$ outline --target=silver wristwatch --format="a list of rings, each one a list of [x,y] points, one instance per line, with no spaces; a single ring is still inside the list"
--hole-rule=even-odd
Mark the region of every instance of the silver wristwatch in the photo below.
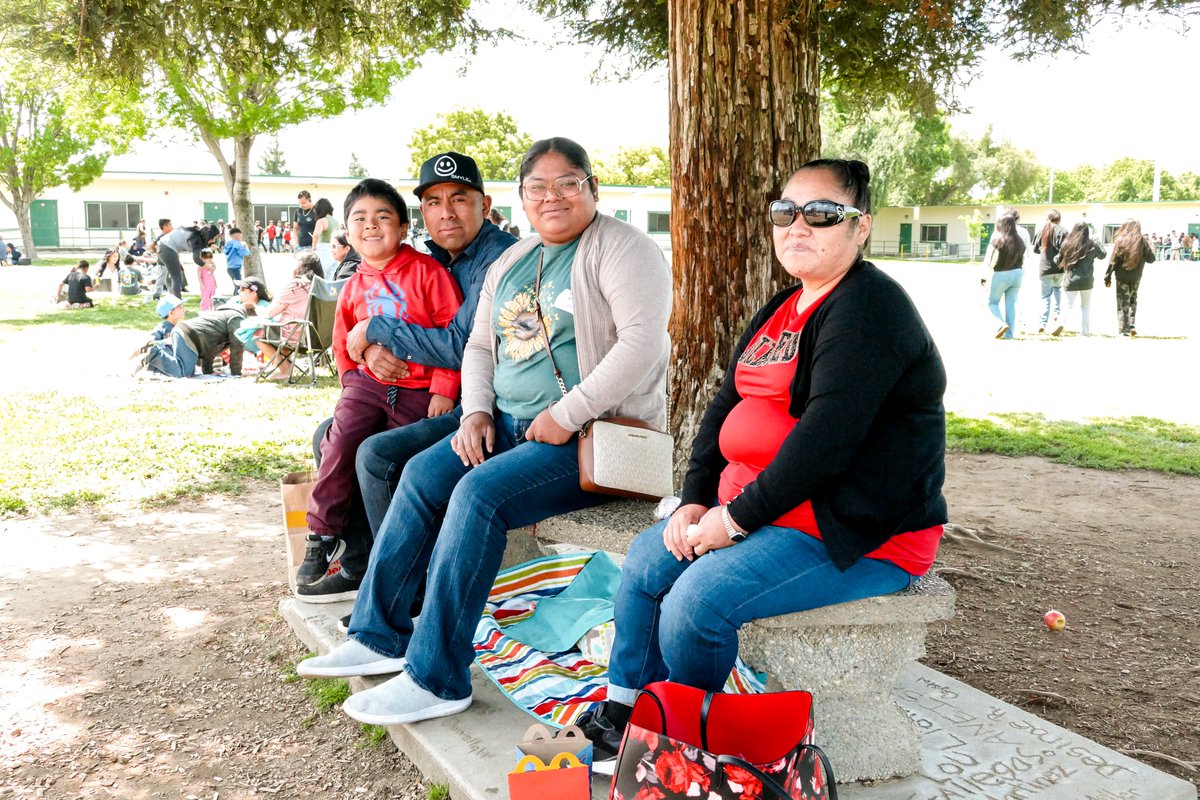
[[[721,505],[721,518],[728,536],[732,542],[737,543],[743,541],[748,535],[740,531],[735,527],[729,513],[727,505]]]

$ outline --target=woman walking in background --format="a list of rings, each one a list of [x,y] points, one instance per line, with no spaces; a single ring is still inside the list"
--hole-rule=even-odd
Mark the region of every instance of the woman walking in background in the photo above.
[[[322,267],[325,273],[331,275],[336,267],[336,262],[332,252],[332,239],[334,231],[338,227],[333,214],[333,206],[327,198],[319,198],[314,205],[316,220],[312,236],[314,250],[320,258]]]
[[[1127,220],[1118,230],[1113,243],[1112,253],[1104,280],[1106,288],[1110,288],[1115,274],[1117,284],[1116,289],[1118,328],[1121,335],[1136,336],[1137,295],[1145,264],[1156,261],[1154,250],[1148,239],[1142,232],[1140,224],[1134,220]]]
[[[985,277],[981,278],[981,284],[987,284],[986,274],[990,272],[991,280],[988,305],[991,312],[1001,324],[994,338],[1012,339],[1016,324],[1016,304],[1023,277],[1023,262],[1025,254],[1025,242],[1018,236],[1015,217],[1007,214],[999,218],[989,243],[984,262]],[[1004,314],[999,310],[1002,299],[1005,307]]]
[[[1063,269],[1057,256],[1067,235],[1066,229],[1060,224],[1061,213],[1052,209],[1047,216],[1047,220],[1034,243],[1033,251],[1041,256],[1039,270],[1043,306],[1040,320],[1039,333],[1044,333],[1048,327],[1053,335],[1060,335],[1064,326],[1060,323],[1063,280]]]
[[[1059,267],[1064,270],[1068,310],[1067,317],[1073,316],[1075,304],[1079,303],[1081,311],[1081,332],[1083,336],[1090,336],[1090,309],[1091,295],[1094,283],[1094,261],[1098,258],[1105,258],[1106,252],[1101,245],[1090,238],[1090,228],[1086,222],[1080,222],[1075,224],[1063,243],[1056,257]],[[1061,332],[1061,324],[1057,330]]]

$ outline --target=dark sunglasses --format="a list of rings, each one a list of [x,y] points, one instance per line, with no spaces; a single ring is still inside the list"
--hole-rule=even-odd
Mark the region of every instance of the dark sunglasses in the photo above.
[[[814,200],[800,206],[789,200],[776,200],[769,204],[769,218],[773,225],[780,227],[787,227],[792,225],[798,215],[802,214],[806,223],[811,227],[818,228],[832,227],[846,220],[861,216],[865,213],[858,209],[828,200]]]

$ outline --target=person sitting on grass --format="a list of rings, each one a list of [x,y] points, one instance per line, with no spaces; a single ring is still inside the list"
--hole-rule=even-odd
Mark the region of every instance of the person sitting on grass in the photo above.
[[[346,335],[362,321],[381,315],[428,328],[449,327],[463,301],[460,288],[443,264],[405,244],[410,215],[398,190],[380,179],[365,179],[352,189],[344,203],[344,215],[350,243],[363,259],[359,268],[346,283],[338,299],[333,332],[333,350],[343,389],[320,447],[320,465],[308,506],[307,521],[312,535],[338,537],[347,523],[356,476],[356,455],[361,443],[371,435],[425,419],[444,416],[455,408],[460,388],[460,371],[410,362],[407,376],[387,381],[350,358]],[[331,591],[331,580],[342,576],[333,565],[315,575],[298,575],[298,597],[328,603],[353,597],[362,576],[345,577],[345,586]],[[325,563],[340,564],[338,552]],[[344,540],[337,540],[344,551]]]
[[[76,266],[62,281],[52,302],[59,303],[63,287],[66,287],[68,307],[74,309],[90,308],[94,305],[89,295],[93,288],[92,278],[88,275],[89,263],[86,259],[81,259]]]

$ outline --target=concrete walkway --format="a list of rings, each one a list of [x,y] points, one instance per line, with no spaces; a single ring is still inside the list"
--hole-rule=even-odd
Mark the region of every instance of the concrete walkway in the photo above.
[[[914,662],[906,669],[894,699],[924,731],[921,772],[901,780],[839,787],[844,800],[1197,800],[1193,784],[1158,771]],[[506,773],[514,766],[514,747],[534,718],[517,708],[474,666],[473,670],[474,703],[468,711],[454,717],[388,728],[392,739],[431,782],[448,784],[454,800],[508,800]],[[350,603],[319,606],[287,598],[280,602],[280,611],[298,637],[314,651],[326,652],[345,639],[336,626],[339,617],[350,612]],[[593,800],[607,799],[609,785],[606,777],[598,775],[593,785]],[[351,679],[355,691],[377,684],[380,679]],[[816,711],[817,737],[820,742],[820,708]]]

